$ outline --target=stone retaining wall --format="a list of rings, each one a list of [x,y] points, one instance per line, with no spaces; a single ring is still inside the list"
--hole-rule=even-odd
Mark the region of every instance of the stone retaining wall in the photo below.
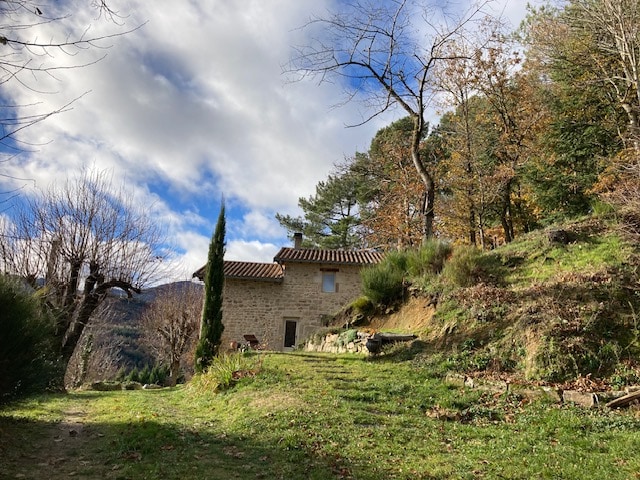
[[[368,354],[369,352],[366,346],[367,339],[372,335],[370,333],[353,330],[348,330],[338,333],[332,333],[322,336],[314,336],[309,339],[303,347],[304,351],[332,353],[351,353]]]

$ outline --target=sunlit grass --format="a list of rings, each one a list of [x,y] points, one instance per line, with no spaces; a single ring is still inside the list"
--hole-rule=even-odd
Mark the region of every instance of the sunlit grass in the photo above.
[[[604,265],[608,267],[619,267],[628,262],[630,257],[633,253],[633,248],[629,243],[622,240],[617,234],[613,233],[563,245],[549,243],[540,231],[528,238],[500,248],[496,253],[501,256],[507,264],[512,264],[505,278],[506,282],[514,288],[527,287],[536,282],[543,282],[568,273],[575,274],[594,272],[594,268]]]
[[[516,395],[495,394],[445,385],[429,368],[419,368],[414,362],[349,356],[297,354],[267,354],[257,376],[241,378],[231,390],[219,392],[182,387],[154,391],[80,392],[62,396],[46,396],[12,405],[0,412],[0,442],[2,471],[6,478],[108,478],[319,479],[336,478],[373,479],[390,478],[593,478],[624,479],[633,477],[640,467],[636,453],[640,443],[640,422],[633,413],[582,409],[530,402]],[[75,438],[61,427],[60,420],[72,422],[62,427],[79,429]]]

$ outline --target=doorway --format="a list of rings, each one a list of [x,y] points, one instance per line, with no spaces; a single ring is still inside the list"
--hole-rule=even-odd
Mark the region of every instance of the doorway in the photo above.
[[[285,322],[284,347],[286,349],[295,348],[297,339],[297,326],[298,322],[295,320],[287,319]]]

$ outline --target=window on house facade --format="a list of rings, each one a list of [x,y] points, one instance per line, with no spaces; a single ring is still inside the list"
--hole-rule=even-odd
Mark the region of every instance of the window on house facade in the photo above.
[[[322,292],[327,293],[336,293],[336,271],[322,271]]]

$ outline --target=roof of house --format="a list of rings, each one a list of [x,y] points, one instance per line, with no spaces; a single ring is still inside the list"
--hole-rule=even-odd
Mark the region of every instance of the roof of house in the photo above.
[[[235,261],[224,261],[224,274],[225,278],[258,280],[280,282],[284,277],[284,269],[279,263],[266,263]],[[196,271],[193,276],[203,280],[206,265]]]
[[[235,261],[224,261],[224,272],[225,278],[234,279],[247,279],[280,282],[284,277],[284,263],[311,263],[337,265],[367,265],[379,263],[383,257],[382,253],[371,250],[338,250],[307,248],[294,248],[282,247],[274,258],[274,263],[266,263]],[[206,265],[196,271],[192,276],[203,280]]]
[[[273,260],[279,263],[291,262],[296,263],[315,263],[332,264],[355,265],[366,265],[379,263],[383,257],[382,253],[370,250],[337,250],[304,248],[294,248],[282,247]]]

